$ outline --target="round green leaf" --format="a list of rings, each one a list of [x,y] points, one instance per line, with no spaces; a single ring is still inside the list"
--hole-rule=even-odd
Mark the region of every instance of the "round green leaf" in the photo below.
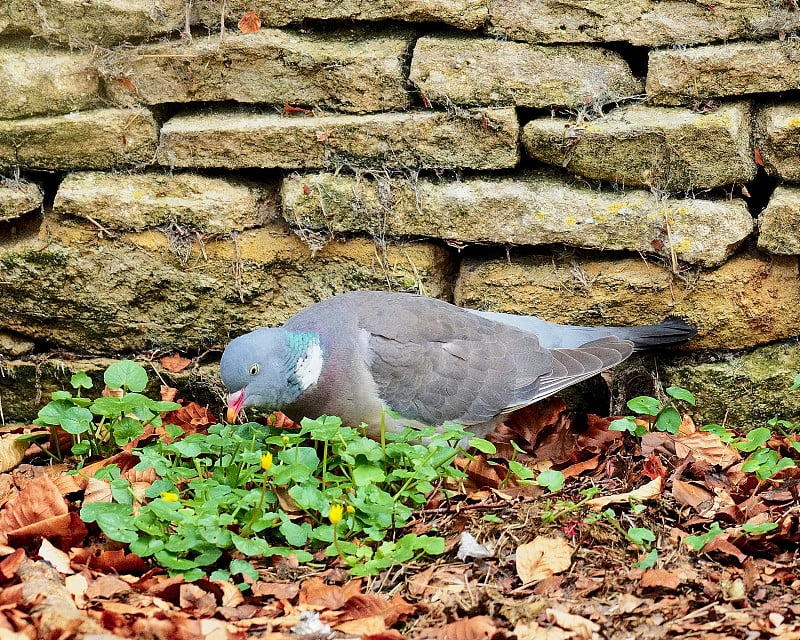
[[[660,404],[657,399],[649,396],[638,396],[628,401],[627,406],[633,411],[637,413],[653,416],[657,415],[660,409]]]
[[[85,372],[81,371],[72,375],[70,381],[72,387],[76,389],[82,388],[89,389],[91,388],[93,384],[91,379]]]
[[[655,425],[658,430],[666,431],[674,435],[678,434],[681,421],[681,416],[675,408],[671,407],[667,407],[659,414],[656,420]]]
[[[65,411],[61,417],[61,425],[64,430],[73,435],[84,433],[89,430],[93,417],[92,412],[87,409],[73,406]]]
[[[692,405],[696,405],[696,400],[694,395],[687,390],[680,387],[671,386],[666,389],[666,393],[672,397],[686,402]]]
[[[104,380],[107,386],[111,388],[119,388],[126,387],[129,391],[140,392],[146,388],[148,380],[146,370],[140,365],[130,360],[122,360],[109,366],[104,375]]]

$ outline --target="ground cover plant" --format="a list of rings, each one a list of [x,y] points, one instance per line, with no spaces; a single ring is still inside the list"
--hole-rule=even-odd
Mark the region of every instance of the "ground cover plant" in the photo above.
[[[108,632],[121,637],[296,637],[300,634],[390,638],[795,637],[800,631],[798,603],[798,426],[780,417],[738,432],[723,425],[696,425],[688,415],[696,400],[689,390],[669,387],[660,398],[641,396],[628,402],[631,415],[610,419],[569,413],[560,399],[550,399],[517,413],[468,456],[454,446],[462,432],[387,435],[378,443],[328,417],[295,425],[279,414],[256,423],[228,426],[191,401],[174,402],[174,390],[163,388],[160,399],[146,393],[147,375],[139,365],[125,360],[106,370],[103,394],[84,373],[72,377],[72,389],[55,393],[33,425],[8,430],[0,439],[4,499],[0,507],[0,631],[8,637],[76,637]]]

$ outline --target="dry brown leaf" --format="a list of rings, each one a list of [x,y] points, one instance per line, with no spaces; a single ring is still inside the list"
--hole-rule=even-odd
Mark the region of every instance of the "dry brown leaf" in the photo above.
[[[566,540],[562,538],[554,538],[539,536],[531,542],[519,546],[516,551],[516,567],[518,575],[524,584],[540,581],[553,575],[564,571],[570,567],[572,550]]]
[[[572,632],[572,637],[578,640],[590,640],[594,634],[598,632],[600,628],[599,625],[579,615],[571,614],[557,609],[549,608],[545,610],[547,620],[568,631]]]
[[[166,356],[160,359],[160,362],[163,368],[168,371],[173,373],[177,373],[182,371],[192,364],[192,360],[186,358],[176,353],[174,356]]]
[[[90,600],[98,598],[111,599],[117,594],[130,593],[132,589],[130,585],[116,576],[110,574],[106,574],[99,577],[89,584],[85,592],[86,598]]]
[[[14,434],[11,433],[0,436],[0,473],[8,471],[19,465],[23,461],[29,442],[19,440],[19,434]]]
[[[49,518],[67,514],[67,504],[58,489],[49,476],[43,475],[29,482],[15,498],[8,503],[0,514],[0,542],[5,543],[10,532],[15,531],[32,524],[38,523]]]
[[[667,589],[674,590],[678,588],[682,582],[682,578],[675,573],[664,569],[654,568],[656,569],[648,569],[643,572],[640,583],[642,587],[646,587],[655,588],[659,587]]]
[[[675,449],[679,458],[684,459],[691,453],[695,459],[703,461],[726,468],[739,461],[740,456],[737,450],[731,446],[723,443],[719,436],[708,432],[699,431],[675,437]]]
[[[74,573],[70,565],[70,561],[68,555],[64,552],[54,547],[47,539],[43,539],[37,553],[40,558],[46,561],[60,573],[67,575]]]
[[[139,575],[145,573],[149,568],[139,556],[131,553],[126,554],[124,550],[105,550],[94,554],[91,549],[84,547],[71,549],[71,561],[77,566],[89,568],[99,571],[110,571],[121,575],[130,574],[135,574]]]
[[[247,34],[259,31],[261,24],[261,19],[255,11],[247,11],[237,24],[241,32]]]
[[[299,601],[300,604],[305,604],[326,609],[337,610],[341,609],[345,603],[344,589],[338,586],[325,584],[321,578],[315,577],[306,581],[301,585]]]
[[[376,615],[367,617],[349,620],[335,626],[336,630],[346,634],[361,635],[366,633],[373,634],[377,634],[381,633],[387,629],[387,625],[382,615]]]
[[[476,616],[476,617],[461,619],[451,623],[443,625],[439,627],[420,630],[414,637],[418,640],[481,640],[491,638],[498,632],[498,628],[488,616]]]
[[[527,624],[519,624],[515,627],[513,632],[518,640],[569,640],[574,637],[574,633],[550,625],[542,626],[535,622]]]
[[[661,477],[657,477],[644,485],[635,490],[628,492],[606,496],[598,497],[588,500],[586,504],[593,509],[598,510],[610,504],[626,503],[632,500],[637,501],[641,501],[654,498],[661,494],[663,486],[663,481]]]
[[[276,583],[256,582],[252,587],[253,596],[259,597],[272,596],[280,600],[292,600],[299,592],[299,586],[295,583]]]
[[[713,494],[705,489],[694,484],[678,478],[673,479],[672,494],[680,504],[695,508],[704,503],[713,504]]]
[[[24,549],[19,548],[15,550],[0,562],[0,575],[7,580],[13,578],[17,570],[21,564],[27,557]]]

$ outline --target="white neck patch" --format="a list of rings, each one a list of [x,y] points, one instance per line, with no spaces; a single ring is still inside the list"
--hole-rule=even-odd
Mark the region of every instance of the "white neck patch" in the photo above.
[[[300,384],[301,389],[305,390],[317,382],[321,374],[324,363],[323,352],[319,343],[314,340],[307,348],[304,354],[298,360],[296,364],[294,374]]]

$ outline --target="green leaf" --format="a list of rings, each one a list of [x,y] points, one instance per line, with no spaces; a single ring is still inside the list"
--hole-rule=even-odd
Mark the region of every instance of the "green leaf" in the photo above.
[[[70,401],[62,399],[51,401],[38,412],[38,419],[45,425],[60,425],[65,413],[74,406]]]
[[[146,370],[140,365],[130,360],[123,360],[114,363],[108,367],[104,374],[104,380],[107,386],[115,389],[124,387],[133,392],[141,392],[146,388],[148,380]]]
[[[789,389],[790,390],[797,390],[800,386],[800,374],[799,374],[795,376],[793,383]]]
[[[656,537],[654,533],[650,529],[634,527],[628,529],[627,536],[630,541],[639,546],[643,546],[654,541]]]
[[[94,400],[89,408],[94,414],[110,418],[114,418],[121,414],[123,410],[123,404],[122,399],[110,396],[108,397],[100,397]]]
[[[309,433],[314,440],[332,440],[338,437],[341,427],[341,419],[337,417],[323,415],[315,420],[304,418],[301,422],[301,434]]]
[[[491,455],[495,454],[497,450],[494,444],[486,440],[481,438],[474,437],[469,439],[468,443],[469,447],[474,448],[481,452],[486,454]]]
[[[702,550],[712,539],[724,532],[717,521],[712,523],[708,532],[701,534],[687,536],[684,540],[689,546],[698,551]]]
[[[667,407],[659,414],[656,420],[655,425],[658,430],[666,431],[674,435],[678,434],[681,421],[681,417],[678,411],[672,407]]]
[[[672,397],[686,402],[694,406],[696,403],[696,399],[694,395],[687,390],[680,387],[671,386],[666,389],[666,393]]]
[[[73,388],[78,389],[82,388],[89,389],[94,385],[90,377],[84,372],[80,371],[72,375],[70,379],[70,383]]]
[[[629,417],[624,417],[615,420],[611,422],[609,426],[609,430],[624,432],[627,431],[634,432],[636,425],[633,418]]]
[[[765,522],[767,523],[755,524],[750,524],[746,523],[741,526],[742,530],[746,533],[764,533],[775,530],[779,527],[779,524],[774,522]]]
[[[565,480],[563,473],[556,470],[548,469],[542,471],[536,479],[537,484],[540,486],[545,487],[551,491],[557,491],[562,488]]]
[[[238,559],[230,561],[230,570],[231,574],[242,574],[256,580],[260,579],[258,573],[254,566],[249,561]]]
[[[529,468],[514,460],[509,460],[508,463],[509,470],[516,476],[521,479],[526,480],[534,478],[534,472]]]
[[[72,398],[72,394],[68,391],[62,390],[58,390],[51,393],[51,399],[56,400],[69,400]]]
[[[288,517],[284,516],[283,521],[279,528],[280,533],[283,535],[289,545],[296,547],[301,547],[306,544],[308,537],[308,528],[294,523],[289,520]]]
[[[357,486],[364,486],[370,484],[383,482],[386,478],[386,474],[380,466],[363,464],[353,468],[353,480]]]
[[[657,560],[658,556],[658,552],[656,549],[652,549],[646,556],[639,561],[632,564],[635,567],[644,570],[652,568],[655,564]]]
[[[655,416],[659,413],[661,406],[657,399],[649,396],[638,396],[628,401],[627,406],[636,413]]]
[[[130,417],[126,416],[119,421],[113,423],[113,434],[115,442],[119,446],[123,446],[140,436],[144,433],[144,429],[143,425],[140,421]]]
[[[87,409],[73,406],[65,411],[61,417],[61,425],[64,430],[71,434],[76,435],[89,431],[93,418],[92,412]]]
[[[771,436],[771,431],[764,427],[759,427],[748,432],[746,438],[734,443],[734,446],[741,451],[750,452],[764,445],[768,441]]]

